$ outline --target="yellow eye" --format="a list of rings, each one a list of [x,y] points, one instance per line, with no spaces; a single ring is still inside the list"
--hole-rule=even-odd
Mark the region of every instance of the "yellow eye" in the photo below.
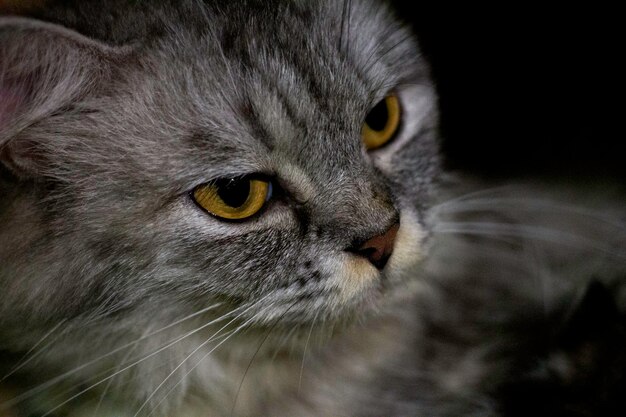
[[[193,192],[193,197],[197,204],[211,214],[219,218],[231,220],[239,220],[247,218],[258,212],[270,198],[272,193],[272,187],[270,182],[261,179],[246,177],[241,178],[225,179],[216,180],[209,183],[198,186]]]
[[[400,118],[400,106],[398,98],[394,93],[386,97],[373,107],[365,118],[365,122],[362,129],[362,139],[367,149],[372,150],[381,147],[390,141],[394,136],[399,126]]]

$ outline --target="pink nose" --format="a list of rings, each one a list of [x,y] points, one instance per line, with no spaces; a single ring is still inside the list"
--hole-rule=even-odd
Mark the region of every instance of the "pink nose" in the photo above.
[[[351,251],[367,259],[375,266],[379,269],[383,269],[392,253],[397,232],[400,224],[396,223],[383,234],[374,236],[369,239],[364,243]]]

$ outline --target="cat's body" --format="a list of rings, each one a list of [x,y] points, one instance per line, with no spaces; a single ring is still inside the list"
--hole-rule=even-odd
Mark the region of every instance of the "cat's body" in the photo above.
[[[618,281],[624,277],[624,227],[619,200],[607,198],[583,212],[571,202],[561,206],[524,187],[468,195],[469,185],[453,193],[441,182],[434,89],[411,33],[399,23],[387,5],[376,2],[135,2],[117,1],[52,2],[35,20],[8,16],[0,19],[0,150],[3,166],[0,181],[0,329],[1,372],[0,411],[19,415],[200,415],[501,415],[517,408],[525,377],[562,347],[558,333],[544,344],[542,331],[569,324],[568,305],[577,306],[593,277],[617,289],[606,298],[616,303],[615,325],[600,341],[624,341]],[[274,186],[262,211],[243,221],[227,221],[202,210],[193,190],[223,178],[268,177]],[[363,121],[374,105],[393,93],[402,105],[402,122],[394,139],[380,149],[366,151],[360,138]],[[560,386],[564,366],[537,379]],[[624,385],[619,377],[603,393]]]

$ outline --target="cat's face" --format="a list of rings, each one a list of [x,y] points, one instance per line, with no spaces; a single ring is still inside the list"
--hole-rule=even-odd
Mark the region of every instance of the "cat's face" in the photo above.
[[[14,19],[1,21],[2,94],[14,103],[1,108],[3,161],[21,179],[5,183],[12,197],[0,215],[0,259],[7,265],[0,278],[8,289],[1,300],[24,318],[90,316],[129,309],[192,311],[218,302],[240,310],[254,322],[269,322],[277,318],[303,324],[316,317],[343,318],[372,307],[420,259],[425,232],[420,225],[423,208],[427,206],[430,186],[438,170],[433,90],[412,38],[382,5],[360,0],[347,9],[339,2],[257,3],[248,6],[195,9],[195,2],[181,7],[191,18],[160,10],[148,13],[144,39],[131,39],[122,46],[106,46],[55,26]],[[383,146],[370,150],[363,132],[367,117],[381,100],[387,108],[380,117],[385,125],[397,110],[384,103],[387,96],[396,101],[399,120]],[[40,58],[18,68],[4,62],[24,62],[25,53]],[[24,279],[7,284],[16,273]],[[116,33],[115,42],[131,35]]]

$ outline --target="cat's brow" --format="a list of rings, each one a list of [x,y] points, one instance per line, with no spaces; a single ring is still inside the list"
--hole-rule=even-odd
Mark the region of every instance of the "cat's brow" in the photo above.
[[[243,106],[243,114],[249,126],[253,131],[256,138],[271,152],[275,148],[274,139],[271,133],[260,119],[259,113],[254,102],[250,100]]]
[[[297,131],[305,129],[304,124],[287,98],[279,93],[277,89],[265,95],[262,101],[260,97],[251,99],[250,105],[246,115],[248,120],[249,125],[257,139],[271,151],[272,151],[281,144],[290,143],[297,134]]]

